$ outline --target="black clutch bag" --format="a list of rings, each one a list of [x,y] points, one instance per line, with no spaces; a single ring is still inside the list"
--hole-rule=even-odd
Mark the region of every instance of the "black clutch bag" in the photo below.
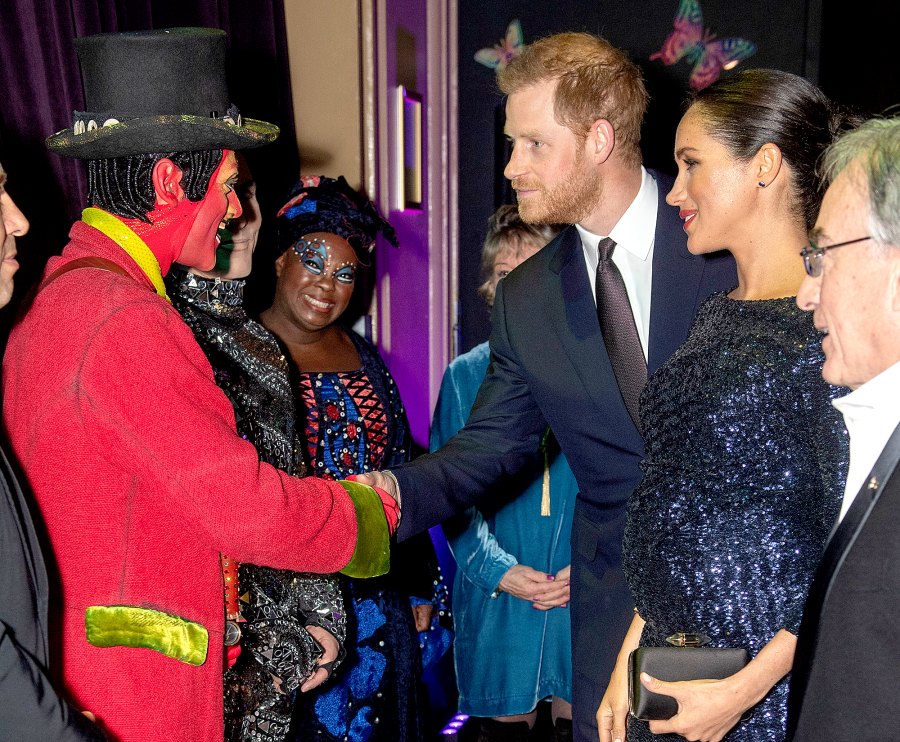
[[[643,671],[655,678],[665,681],[683,681],[705,679],[723,679],[739,671],[749,663],[749,654],[745,648],[712,648],[685,644],[681,646],[659,647],[639,647],[629,655],[629,708],[631,715],[640,720],[667,720],[679,712],[675,698],[648,691],[640,681],[640,675]],[[696,635],[673,635],[669,640],[679,636],[681,641]]]

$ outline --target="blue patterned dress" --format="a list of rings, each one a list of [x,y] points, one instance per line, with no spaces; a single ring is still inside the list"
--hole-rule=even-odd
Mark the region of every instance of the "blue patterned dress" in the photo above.
[[[224,678],[225,738],[226,742],[285,742],[293,713],[293,692],[313,674],[322,649],[307,629],[314,625],[329,631],[342,644],[346,630],[346,616],[338,580],[335,576],[299,573],[244,563],[239,566],[238,592],[242,620],[241,653],[233,667],[226,670]],[[303,442],[297,434],[294,402],[286,360],[275,336],[247,316],[243,304],[244,279],[226,280],[196,276],[177,264],[166,278],[169,295],[210,361],[216,381],[234,407],[238,433],[256,447],[260,459],[296,477],[304,474]]]
[[[701,633],[712,638],[711,646],[747,648],[753,657],[781,628],[797,633],[807,592],[825,540],[838,515],[848,454],[846,430],[830,400],[844,392],[821,380],[822,347],[810,315],[798,309],[793,298],[738,302],[721,293],[711,296],[699,310],[688,339],[649,380],[641,399],[641,420],[647,444],[641,483],[628,502],[623,564],[638,612],[647,622],[640,642],[644,646],[666,646],[665,638],[675,632]],[[784,678],[725,738],[730,742],[779,742],[785,739],[788,679]],[[650,735],[647,723],[629,719],[628,740],[682,740],[678,735]]]
[[[383,578],[344,581],[349,606],[347,646],[348,656],[331,680],[316,690],[298,696],[291,735],[296,742],[417,742],[425,739],[427,728],[427,694],[423,684],[420,645],[413,618],[412,604],[432,601],[441,584],[433,546],[427,533],[392,547],[391,572]],[[361,368],[350,372],[297,373],[298,409],[305,410],[306,434],[311,472],[317,476],[335,479],[397,465],[409,459],[410,437],[405,414],[395,383],[377,352],[357,334],[347,331],[361,359]],[[445,634],[435,627],[439,616],[435,609],[434,634]]]

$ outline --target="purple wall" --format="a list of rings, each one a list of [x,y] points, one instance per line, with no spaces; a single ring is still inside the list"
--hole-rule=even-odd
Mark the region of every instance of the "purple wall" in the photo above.
[[[400,238],[400,249],[385,248],[380,251],[377,264],[378,296],[377,337],[382,354],[398,385],[408,413],[414,440],[426,449],[432,408],[429,396],[429,316],[430,310],[428,225],[426,212],[419,210],[388,210],[388,217]],[[401,84],[420,95],[423,101],[422,140],[427,141],[427,112],[428,108],[425,3],[420,0],[388,0],[384,36],[388,101],[393,115],[394,91]],[[388,118],[390,162],[378,164],[379,169],[386,168],[392,173],[397,165],[395,147],[396,133],[394,115]],[[423,155],[422,188],[423,204],[428,204],[427,161]],[[389,281],[389,290],[385,291],[385,281]]]

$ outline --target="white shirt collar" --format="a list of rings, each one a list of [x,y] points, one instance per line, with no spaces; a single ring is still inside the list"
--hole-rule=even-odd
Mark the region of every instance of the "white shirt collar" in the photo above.
[[[842,507],[839,520],[843,518],[861,489],[890,437],[900,420],[900,361],[843,397],[834,400],[833,405],[842,413],[850,438],[850,460]]]
[[[889,367],[845,396],[833,400],[833,405],[844,414],[849,414],[855,417],[877,411],[880,417],[896,416],[900,418],[900,362]]]

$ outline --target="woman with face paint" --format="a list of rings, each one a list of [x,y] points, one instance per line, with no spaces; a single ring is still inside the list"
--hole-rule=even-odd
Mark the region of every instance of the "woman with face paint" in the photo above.
[[[338,322],[350,303],[359,271],[369,264],[369,256],[379,232],[396,247],[395,230],[379,214],[374,205],[350,187],[343,178],[320,177],[302,177],[277,215],[279,257],[275,264],[277,281],[273,305],[261,314],[261,322],[278,337],[292,368],[298,415],[297,427],[305,432],[308,472],[318,477],[337,479],[402,463],[409,458],[410,436],[403,406],[393,379],[372,344]],[[423,740],[425,692],[421,684],[421,660],[417,632],[426,632],[430,643],[444,632],[427,632],[432,624],[435,585],[441,585],[433,546],[427,533],[392,549],[391,571],[385,578],[344,581],[350,612],[347,642],[348,656],[331,682],[315,693],[298,700],[291,737],[296,740],[361,740],[396,742]]]
[[[222,559],[225,584],[224,604],[227,621],[225,671],[225,742],[284,742],[289,731],[296,691],[306,692],[323,683],[334,666],[346,632],[346,617],[338,580],[334,576],[297,573],[237,562],[224,555]],[[260,208],[255,195],[256,186],[241,155],[235,189],[242,206],[242,215],[220,231],[215,269],[205,272],[175,264],[166,279],[168,294],[209,358],[216,380],[235,409],[238,432],[255,446],[261,459],[296,477],[305,472],[302,433],[295,428],[296,415],[287,362],[275,337],[244,312],[243,294],[261,224]]]

